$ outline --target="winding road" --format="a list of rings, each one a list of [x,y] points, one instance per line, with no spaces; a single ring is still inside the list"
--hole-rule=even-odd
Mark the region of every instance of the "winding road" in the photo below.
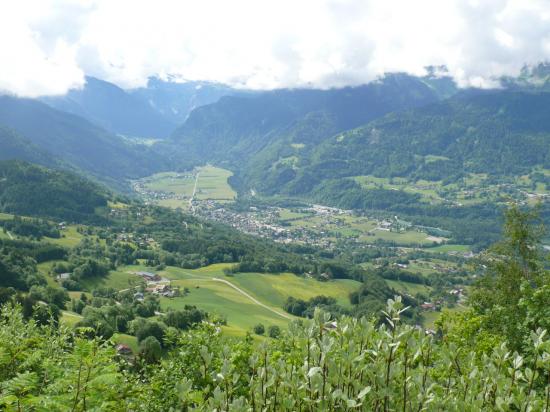
[[[226,280],[218,278],[212,278],[212,280],[216,281],[221,282],[231,287],[243,295],[248,298],[256,304],[282,317],[287,319],[292,320],[291,316],[281,312],[277,311],[274,309],[264,304],[243,290]]]

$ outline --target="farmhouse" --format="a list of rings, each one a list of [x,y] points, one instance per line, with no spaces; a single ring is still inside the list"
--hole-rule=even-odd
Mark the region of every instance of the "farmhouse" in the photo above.
[[[166,284],[157,284],[157,285],[146,288],[145,291],[156,295],[161,295],[165,297],[173,297],[177,294],[172,289],[170,285]]]
[[[69,280],[71,276],[71,273],[62,273],[57,276],[58,281]]]
[[[128,356],[133,354],[133,352],[131,348],[127,345],[123,344],[120,344],[116,346],[117,355],[118,354],[124,356]]]
[[[422,309],[425,310],[436,310],[436,305],[434,303],[428,302],[424,302],[421,306]]]
[[[141,272],[135,272],[135,274],[143,278],[148,281],[160,281],[161,279],[161,277],[157,274],[156,274],[149,272],[139,271]]]

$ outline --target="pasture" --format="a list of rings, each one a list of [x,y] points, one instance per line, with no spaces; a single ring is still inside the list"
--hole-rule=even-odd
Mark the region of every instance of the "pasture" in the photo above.
[[[123,289],[140,280],[138,276],[128,273],[143,270],[154,272],[171,281],[172,286],[177,286],[183,291],[186,287],[189,291],[185,296],[170,298],[161,297],[161,307],[163,311],[183,308],[187,305],[193,305],[210,313],[224,317],[227,321],[227,326],[223,328],[225,333],[232,335],[243,335],[260,322],[267,327],[274,324],[284,328],[293,317],[281,308],[289,295],[306,300],[318,295],[333,296],[341,305],[349,307],[348,294],[359,287],[360,283],[352,280],[337,280],[323,283],[310,278],[302,278],[290,273],[278,274],[240,273],[227,277],[222,271],[232,264],[217,264],[195,270],[170,267],[160,271],[142,266],[126,266],[110,273],[108,277],[102,280],[98,285]]]
[[[195,200],[211,200],[223,203],[234,200],[236,193],[228,183],[228,178],[233,174],[230,171],[209,165],[199,167],[192,171],[179,173],[173,172],[169,172],[159,173],[142,179],[138,182],[148,191],[156,194],[150,199],[159,205],[175,209],[180,208],[187,209],[189,206],[189,200],[193,195],[195,190]]]
[[[61,238],[50,238],[46,237],[44,238],[47,242],[57,244],[66,247],[71,248],[78,245],[85,236],[78,232],[78,225],[71,225],[62,230],[61,231]]]
[[[441,245],[434,247],[427,248],[426,251],[433,252],[441,253],[456,252],[467,252],[471,250],[471,248],[469,245],[453,244],[443,244],[445,245]]]

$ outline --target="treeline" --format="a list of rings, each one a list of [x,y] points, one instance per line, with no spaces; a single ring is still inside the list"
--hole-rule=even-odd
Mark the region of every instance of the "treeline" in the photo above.
[[[337,304],[336,298],[320,295],[311,298],[307,301],[290,296],[288,297],[283,306],[283,308],[286,312],[299,317],[312,318],[316,309],[322,309],[336,317],[345,314],[349,314],[348,310]]]
[[[75,328],[84,328],[86,336],[90,338],[96,337],[105,340],[110,339],[114,333],[123,333],[136,336],[140,348],[140,352],[148,362],[155,362],[159,360],[163,351],[170,347],[170,340],[176,338],[181,331],[187,330],[207,319],[209,314],[188,304],[179,310],[169,310],[162,314],[158,297],[144,291],[143,286],[118,292],[111,289],[97,289],[90,299],[84,292],[79,299],[73,299],[71,303],[71,309],[82,315],[83,319],[76,323]]]
[[[40,240],[44,237],[56,238],[60,238],[61,234],[57,226],[57,225],[42,219],[25,219],[15,215],[11,220],[0,220],[0,225],[6,233],[8,231],[16,235],[28,237],[35,240]]]
[[[410,271],[403,270],[395,267],[385,266],[385,267],[376,268],[372,272],[377,275],[385,279],[399,281],[401,281],[418,284],[429,284],[429,280],[419,273],[414,273]]]

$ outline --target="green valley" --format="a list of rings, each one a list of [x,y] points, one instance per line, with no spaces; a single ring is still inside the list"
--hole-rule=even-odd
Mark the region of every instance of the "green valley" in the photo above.
[[[232,173],[224,169],[211,166],[202,166],[188,172],[169,172],[161,173],[141,179],[133,184],[134,190],[140,194],[144,200],[166,207],[188,209],[194,200],[200,201],[209,200],[222,203],[230,201],[235,198],[236,194],[229,184],[228,180]]]

